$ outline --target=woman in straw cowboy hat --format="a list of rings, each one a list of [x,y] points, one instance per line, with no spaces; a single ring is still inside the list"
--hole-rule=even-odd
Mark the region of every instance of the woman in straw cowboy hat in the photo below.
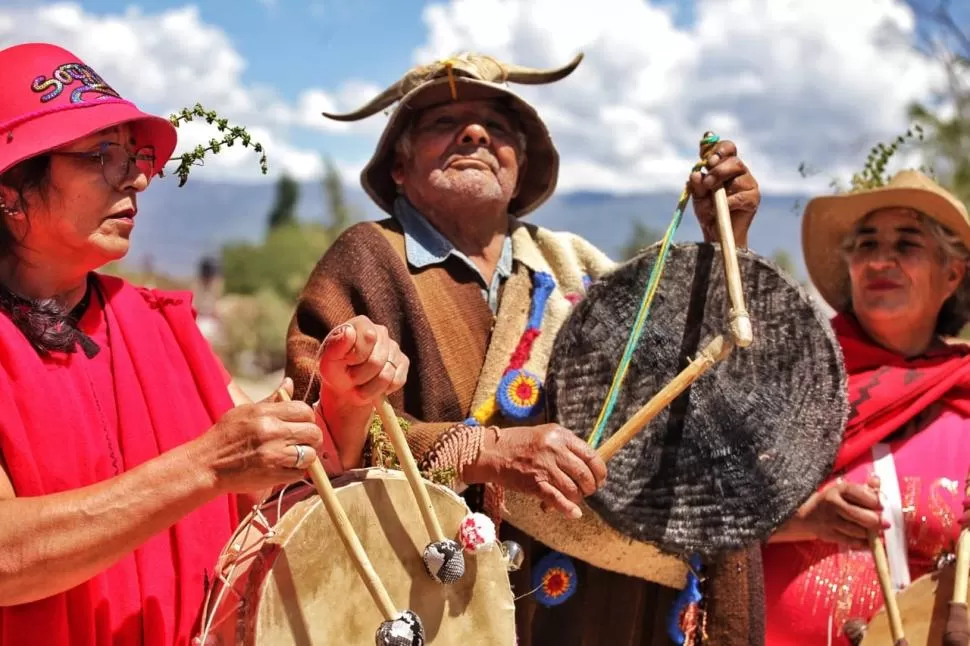
[[[137,199],[175,149],[177,132],[169,121],[142,113],[74,55],[53,45],[27,44],[0,50],[0,78],[5,89],[0,102],[0,646],[83,646],[188,645],[202,604],[207,574],[237,524],[239,506],[249,497],[276,485],[299,480],[326,436],[333,439],[346,466],[359,460],[365,430],[328,418],[331,433],[322,432],[310,407],[300,402],[251,402],[235,387],[197,328],[189,295],[135,287],[119,279],[95,273],[99,267],[126,254],[137,218]],[[322,358],[329,396],[352,405],[402,386],[408,365],[394,342],[364,318],[357,318],[331,337]]]
[[[958,535],[965,477],[970,460],[970,348],[949,342],[970,320],[970,280],[967,273],[970,244],[970,220],[965,206],[921,172],[902,171],[884,187],[847,194],[815,198],[807,205],[803,225],[803,246],[809,276],[823,298],[838,314],[832,322],[845,355],[851,412],[830,480],[813,495],[763,550],[767,605],[767,643],[772,646],[848,643],[844,628],[868,621],[883,602],[867,539],[868,532],[884,532],[894,583],[899,588],[932,569]]]

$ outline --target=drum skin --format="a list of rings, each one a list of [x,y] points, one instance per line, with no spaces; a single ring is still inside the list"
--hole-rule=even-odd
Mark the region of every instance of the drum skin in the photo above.
[[[909,646],[942,646],[949,608],[949,603],[952,597],[955,567],[952,563],[943,568],[920,577],[896,595],[905,636]],[[880,646],[893,644],[889,621],[884,607],[869,620],[861,646]]]
[[[246,518],[224,551],[219,570],[225,580],[215,582],[203,623],[212,622],[204,646],[374,646],[376,632],[383,619],[318,496],[312,488],[302,483]],[[399,610],[411,609],[422,619],[427,645],[515,646],[514,603],[505,559],[499,546],[476,554],[465,553],[466,576],[450,587],[436,583],[425,572],[421,554],[430,540],[407,480],[401,472],[361,468],[332,480],[338,496],[374,567]],[[470,510],[450,489],[424,482],[445,535],[457,535],[458,526]]]

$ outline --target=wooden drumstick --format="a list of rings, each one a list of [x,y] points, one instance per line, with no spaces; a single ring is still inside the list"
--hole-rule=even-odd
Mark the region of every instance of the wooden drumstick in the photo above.
[[[970,529],[962,528],[957,541],[952,598],[948,610],[948,615],[943,637],[943,646],[965,646],[970,643],[970,621],[968,621],[967,596],[968,590],[968,579],[970,579]],[[970,474],[969,472],[965,484],[965,497],[970,497]]]
[[[361,577],[386,621],[394,621],[399,617],[387,591],[376,572],[344,510],[341,505],[320,460],[315,458],[308,468],[311,479],[328,513],[358,570]],[[281,387],[276,393],[282,401],[290,401],[292,397]]]
[[[753,341],[753,328],[745,305],[741,278],[737,256],[737,251],[725,188],[719,188],[714,193],[714,200],[723,259],[726,284],[731,306],[729,317],[730,330],[737,346],[743,348],[749,346]]]
[[[405,434],[399,423],[396,413],[386,398],[382,398],[376,409],[378,415],[397,455],[400,466],[408,481],[432,542],[424,551],[424,560],[429,574],[437,581],[443,583],[454,583],[464,575],[464,563],[463,550],[457,542],[446,538],[439,523],[423,480],[407,441]]]
[[[964,527],[960,533],[957,541],[955,571],[953,595],[952,601],[955,603],[967,604],[968,583],[970,580],[970,529]],[[965,485],[965,497],[970,497],[970,473],[968,473],[967,479]]]
[[[869,532],[868,537],[869,546],[873,555],[878,578],[883,595],[886,612],[890,625],[891,636],[896,646],[902,646],[906,644],[905,636],[901,617],[891,577],[884,545],[881,537],[876,532]]]
[[[734,348],[734,342],[723,335],[719,335],[706,345],[694,360],[641,408],[606,441],[597,450],[598,455],[606,462],[611,458],[678,396],[684,392],[692,383],[716,363],[727,357]]]

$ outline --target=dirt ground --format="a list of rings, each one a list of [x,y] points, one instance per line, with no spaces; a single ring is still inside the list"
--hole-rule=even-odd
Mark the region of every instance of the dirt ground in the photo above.
[[[234,377],[235,383],[255,401],[265,398],[277,389],[281,383],[283,378],[283,371],[271,373],[257,380],[248,379],[240,377]]]

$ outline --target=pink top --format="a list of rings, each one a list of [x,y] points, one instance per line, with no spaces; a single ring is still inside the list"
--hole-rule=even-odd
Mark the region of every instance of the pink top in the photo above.
[[[136,288],[114,277],[101,276],[98,280],[107,301],[104,307],[96,296],[79,325],[100,345],[101,351],[90,360],[83,353],[38,355],[6,315],[0,315],[0,452],[17,496],[40,496],[81,487],[109,479],[204,433],[232,404],[226,385],[227,375],[196,326],[189,295]],[[119,559],[115,564],[68,591],[30,603],[0,609],[0,646],[188,646],[201,611],[206,575],[211,576],[219,554],[238,522],[235,497],[226,496],[202,506]]]
[[[848,619],[861,618],[867,622],[882,606],[882,597],[872,557],[868,550],[850,551],[830,543],[811,541],[767,544],[763,549],[766,600],[767,646],[846,646],[850,643],[841,634],[843,625]],[[937,558],[952,549],[960,529],[958,524],[962,511],[964,483],[970,463],[970,444],[967,440],[968,420],[955,410],[938,406],[939,415],[927,423],[931,413],[911,422],[926,427],[912,436],[904,432],[890,444],[898,478],[906,531],[910,576],[913,581],[933,569]],[[844,479],[863,484],[873,472],[872,454],[868,452],[847,466]],[[830,622],[833,639],[829,643]]]

